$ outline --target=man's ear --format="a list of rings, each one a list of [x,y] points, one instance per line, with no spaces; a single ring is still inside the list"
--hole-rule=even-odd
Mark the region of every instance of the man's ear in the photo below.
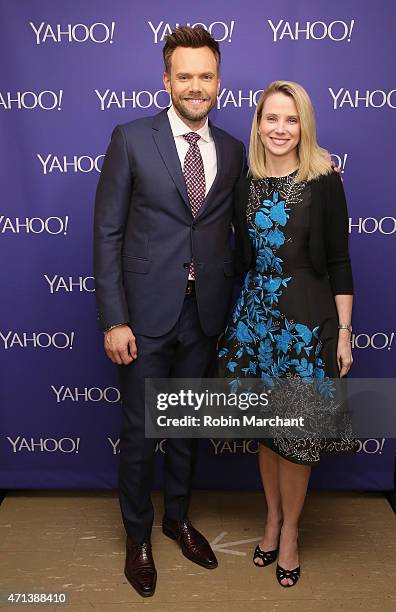
[[[171,90],[170,79],[169,75],[167,71],[166,70],[163,74],[163,82],[166,90],[170,95]]]

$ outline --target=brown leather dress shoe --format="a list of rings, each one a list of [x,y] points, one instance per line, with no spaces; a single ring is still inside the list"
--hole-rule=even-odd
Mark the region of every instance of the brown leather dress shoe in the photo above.
[[[184,556],[193,562],[198,564],[208,569],[213,569],[217,567],[218,563],[215,555],[209,543],[203,535],[192,526],[191,522],[187,519],[180,521],[172,520],[164,517],[162,524],[163,533],[170,538],[178,542]]]
[[[124,573],[128,581],[142,597],[148,597],[153,595],[155,591],[157,576],[156,570],[152,554],[151,543],[145,542],[141,544],[136,544],[128,535],[126,546],[126,557]]]

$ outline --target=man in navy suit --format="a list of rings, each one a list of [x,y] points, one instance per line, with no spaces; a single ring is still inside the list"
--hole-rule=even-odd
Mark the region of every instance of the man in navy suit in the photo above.
[[[208,113],[215,105],[220,83],[219,76],[220,54],[218,43],[202,28],[181,27],[168,37],[163,50],[165,65],[164,84],[172,99],[171,107],[154,116],[133,121],[115,128],[105,159],[97,191],[95,210],[94,244],[96,289],[99,323],[105,331],[104,344],[107,356],[119,366],[123,407],[120,447],[119,497],[123,520],[127,535],[125,574],[132,586],[143,596],[151,596],[155,590],[157,576],[150,543],[153,514],[151,487],[155,440],[145,438],[144,378],[200,378],[206,375],[215,355],[218,335],[224,330],[233,288],[234,267],[230,236],[234,187],[239,177],[246,173],[246,158],[243,144],[208,121]],[[165,534],[178,542],[184,555],[192,561],[208,569],[216,568],[217,560],[207,540],[192,525],[188,518],[195,450],[194,439],[167,439],[165,462],[165,511],[162,527]]]

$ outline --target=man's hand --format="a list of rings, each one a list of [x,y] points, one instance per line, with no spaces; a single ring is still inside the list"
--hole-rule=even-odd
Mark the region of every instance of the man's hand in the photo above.
[[[121,365],[127,365],[137,358],[137,350],[135,337],[131,329],[128,325],[120,325],[104,333],[104,346],[106,354],[113,363]]]
[[[336,165],[334,160],[331,160],[330,163],[333,170],[334,171],[339,174],[342,172],[342,169]]]

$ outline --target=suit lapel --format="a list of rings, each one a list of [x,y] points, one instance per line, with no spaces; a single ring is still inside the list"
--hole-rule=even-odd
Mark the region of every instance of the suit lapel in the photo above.
[[[164,163],[181,196],[187,207],[191,210],[185,182],[181,167],[179,158],[167,114],[167,110],[164,110],[153,118],[153,138]]]
[[[152,127],[153,138],[163,161],[183,200],[188,209],[191,210],[184,177],[171,128],[167,115],[167,109],[166,109],[154,117]],[[198,218],[213,203],[224,172],[224,162],[226,153],[223,139],[221,133],[216,127],[209,123],[216,150],[217,164],[217,169],[216,176],[210,189],[205,198],[204,202],[197,215]]]

